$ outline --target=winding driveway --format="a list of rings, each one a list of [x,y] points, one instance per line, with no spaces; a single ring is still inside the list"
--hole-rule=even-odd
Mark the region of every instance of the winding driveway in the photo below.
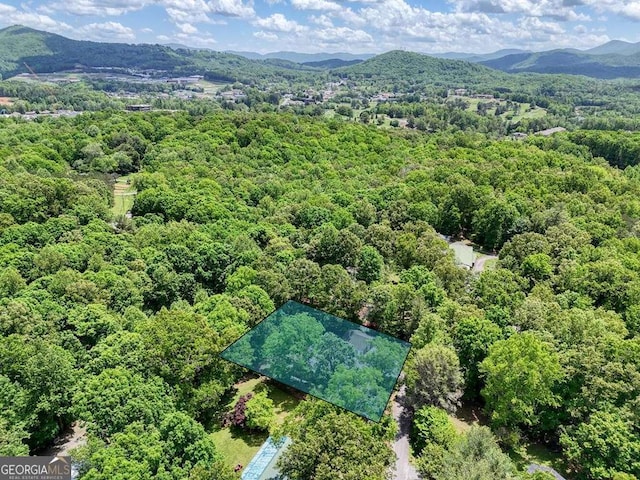
[[[496,260],[498,260],[498,256],[492,255],[487,255],[479,258],[475,261],[472,271],[475,272],[479,273],[483,271],[485,269],[485,265],[487,261]]]
[[[393,444],[393,449],[397,457],[396,465],[393,471],[393,480],[418,480],[419,476],[416,470],[410,462],[410,454],[409,435],[411,424],[411,419],[404,405],[406,387],[403,385],[399,390],[392,403],[392,410],[393,416],[399,425],[399,429]]]

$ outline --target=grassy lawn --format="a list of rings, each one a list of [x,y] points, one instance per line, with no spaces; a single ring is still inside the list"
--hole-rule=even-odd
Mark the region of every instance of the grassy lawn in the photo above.
[[[508,112],[502,115],[503,117],[508,118],[510,117],[513,122],[518,122],[523,119],[533,119],[545,117],[547,112],[544,108],[537,107],[530,111],[529,112],[530,104],[521,104],[521,109],[519,115],[513,115],[513,112]]]
[[[234,467],[239,464],[246,466],[258,451],[260,447],[268,437],[268,433],[263,433],[249,434],[239,429],[234,429],[232,432],[229,428],[225,428],[210,434],[217,449],[223,456],[229,466]]]
[[[246,466],[256,453],[267,438],[269,433],[251,433],[235,428],[223,428],[210,434],[217,448],[224,457],[228,465],[233,466],[239,464]],[[227,405],[227,410],[231,410],[240,397],[259,388],[266,388],[268,397],[273,401],[275,407],[276,423],[281,424],[287,416],[299,403],[298,399],[262,378],[252,378],[235,385],[236,393]]]
[[[491,270],[496,269],[498,264],[498,260],[496,259],[490,259],[485,262],[485,270]]]
[[[135,191],[131,185],[127,183],[130,177],[125,176],[121,176],[116,181],[114,188],[114,205],[112,209],[112,213],[114,217],[122,216],[126,214],[133,206],[135,195]]]
[[[488,425],[488,420],[484,414],[480,405],[464,404],[454,414],[450,414],[449,417],[455,428],[458,434],[462,434],[466,432],[474,425]]]
[[[515,450],[507,452],[520,471],[525,470],[533,463],[548,466],[554,469],[567,479],[572,479],[571,475],[567,473],[566,466],[560,453],[552,451],[544,445],[535,443],[525,443]]]

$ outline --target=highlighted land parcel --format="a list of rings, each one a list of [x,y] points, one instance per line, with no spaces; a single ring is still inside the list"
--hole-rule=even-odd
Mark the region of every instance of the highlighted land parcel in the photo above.
[[[221,357],[225,359],[331,403],[376,422],[381,419],[411,346],[409,343],[296,302],[290,300],[221,353]]]

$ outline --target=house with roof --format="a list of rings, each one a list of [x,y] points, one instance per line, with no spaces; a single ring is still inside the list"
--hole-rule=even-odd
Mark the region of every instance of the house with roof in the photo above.
[[[454,251],[455,260],[456,264],[461,267],[469,269],[472,269],[475,264],[475,254],[472,246],[460,241],[449,244],[449,248]]]

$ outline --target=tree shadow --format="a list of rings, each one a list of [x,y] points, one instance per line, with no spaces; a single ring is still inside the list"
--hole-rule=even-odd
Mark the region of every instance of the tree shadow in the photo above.
[[[482,405],[478,403],[469,403],[471,402],[462,404],[456,411],[454,415],[456,418],[467,424],[471,425],[475,424],[484,425],[489,425],[489,419],[483,411]]]
[[[246,444],[251,447],[258,447],[262,445],[266,440],[269,436],[267,432],[250,431],[237,427],[230,427],[229,431],[230,431],[231,438],[236,439],[242,440]]]
[[[293,410],[298,404],[300,400],[289,393],[290,392],[285,391],[274,385],[270,385],[270,387],[268,390],[268,397],[273,401],[276,411],[285,412],[289,412]]]

